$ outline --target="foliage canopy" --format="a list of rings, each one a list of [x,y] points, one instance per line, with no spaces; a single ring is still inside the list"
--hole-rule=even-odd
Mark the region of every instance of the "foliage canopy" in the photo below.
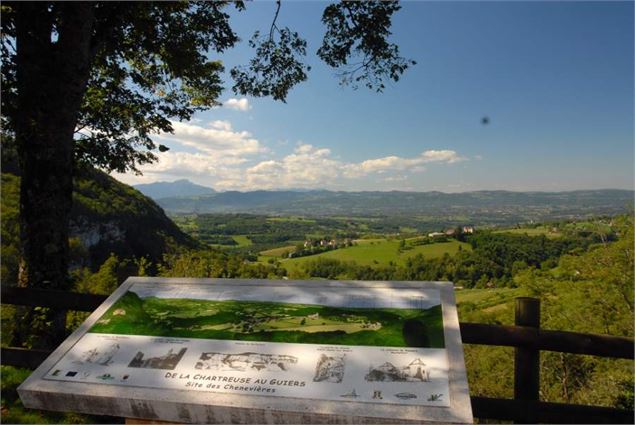
[[[173,131],[170,120],[189,120],[195,112],[220,105],[219,98],[223,90],[224,65],[213,56],[235,46],[239,39],[230,24],[230,9],[245,10],[244,2],[204,1],[182,1],[178,2],[93,2],[85,16],[91,26],[89,60],[90,72],[81,104],[77,114],[74,154],[77,163],[88,163],[109,171],[138,172],[138,165],[156,161],[155,151],[168,149],[152,141],[152,133]],[[392,15],[401,8],[397,1],[343,2],[327,6],[322,17],[327,31],[317,54],[325,63],[339,71],[343,83],[361,84],[378,91],[383,91],[385,79],[396,81],[414,61],[402,58],[396,45],[388,41]],[[249,44],[256,52],[247,65],[234,67],[230,72],[235,81],[233,91],[244,95],[268,96],[284,102],[293,87],[308,78],[309,66],[304,63],[307,43],[298,33],[286,27],[279,28],[277,22],[281,2],[277,1],[276,13],[267,36],[256,30]],[[63,3],[43,2],[30,13],[41,15],[45,23],[40,26],[35,18],[26,22],[19,19],[19,6],[13,2],[5,2],[2,7],[2,111],[8,119],[7,130],[14,131],[18,105],[18,60],[19,26],[28,26],[36,35],[46,55],[73,55],[77,52],[61,52],[60,48],[71,7]],[[359,56],[362,60],[351,69],[350,59]]]

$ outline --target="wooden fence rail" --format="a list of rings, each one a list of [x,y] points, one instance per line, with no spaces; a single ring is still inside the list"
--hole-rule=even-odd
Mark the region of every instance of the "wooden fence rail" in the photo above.
[[[509,326],[469,323],[460,323],[463,344],[471,344],[515,347],[515,399],[505,399],[471,396],[474,417],[485,419],[494,419],[519,423],[635,423],[634,411],[606,407],[544,402],[538,400],[539,371],[537,367],[540,351],[553,351],[634,360],[635,348],[632,338],[539,329],[539,301],[531,298],[517,298],[516,303],[516,326]],[[93,311],[108,297],[99,295],[3,286],[0,294],[2,304],[48,307],[62,310]],[[34,369],[52,352],[44,350],[33,350],[11,347],[1,347],[1,364]]]

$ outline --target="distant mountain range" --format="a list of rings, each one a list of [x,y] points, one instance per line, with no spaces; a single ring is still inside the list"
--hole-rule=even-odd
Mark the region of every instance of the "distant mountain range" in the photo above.
[[[135,188],[145,195],[156,200],[164,198],[177,197],[188,197],[213,194],[216,193],[214,189],[193,183],[186,179],[183,179],[172,182],[156,182],[148,184],[141,184],[133,186]]]
[[[157,199],[157,203],[169,213],[250,213],[282,215],[335,216],[415,216],[422,219],[455,218],[460,222],[503,223],[535,220],[558,219],[619,214],[633,208],[634,192],[630,190],[607,189],[563,192],[528,192],[482,191],[459,193],[425,192],[340,192],[321,190],[303,192],[293,191],[263,191],[243,192],[231,191],[187,197],[183,196]]]

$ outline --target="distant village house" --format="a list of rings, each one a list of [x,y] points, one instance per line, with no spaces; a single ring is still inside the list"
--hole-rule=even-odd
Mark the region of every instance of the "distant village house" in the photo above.
[[[441,232],[433,232],[428,234],[428,238],[447,237],[452,237],[457,236],[457,234],[474,234],[474,226],[460,226],[457,228],[449,228]]]

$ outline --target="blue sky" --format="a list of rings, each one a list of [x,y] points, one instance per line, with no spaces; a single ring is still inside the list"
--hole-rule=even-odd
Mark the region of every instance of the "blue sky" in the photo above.
[[[308,81],[294,88],[286,102],[237,96],[230,91],[232,82],[227,74],[223,107],[198,114],[191,122],[175,124],[175,135],[161,135],[156,139],[172,148],[156,164],[143,168],[144,177],[116,176],[129,184],[183,178],[222,190],[242,190],[292,188],[324,188],[342,190],[402,190],[455,192],[488,189],[553,191],[604,188],[633,188],[633,35],[633,2],[403,2],[393,21],[393,41],[399,45],[403,56],[418,61],[398,83],[390,84],[383,94],[340,86],[334,72],[314,56],[324,32],[320,19],[326,2],[283,1],[277,24],[299,31],[308,41],[307,61],[312,67]],[[256,28],[267,32],[276,7],[274,2],[249,3],[245,12],[233,13],[232,26],[244,41],[221,57],[227,68],[247,62],[252,53],[246,42]],[[483,115],[491,118],[489,125],[481,125]]]

